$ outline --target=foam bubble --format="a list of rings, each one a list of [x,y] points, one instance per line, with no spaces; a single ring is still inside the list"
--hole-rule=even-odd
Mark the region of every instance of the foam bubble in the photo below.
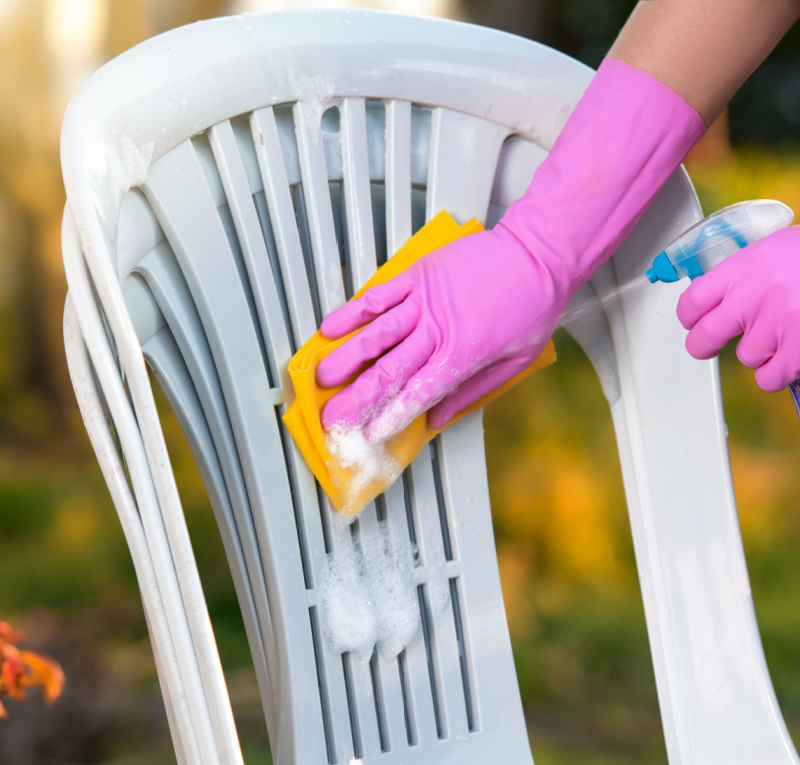
[[[393,524],[382,524],[379,545],[370,549],[364,557],[365,569],[377,621],[377,648],[384,658],[390,659],[400,653],[413,638],[419,629],[420,615],[410,546],[403,529]]]
[[[380,523],[377,534],[369,539],[366,547],[348,533],[341,538],[334,553],[329,555],[320,593],[321,614],[324,633],[335,653],[351,652],[357,660],[368,661],[375,647],[386,660],[396,657],[411,641],[419,630],[420,617],[416,578],[410,544],[403,526],[389,523]]]
[[[361,548],[356,539],[342,544],[336,552],[329,555],[322,582],[320,605],[323,631],[334,653],[350,652],[358,659],[367,660],[371,654],[377,638],[377,623],[367,583],[364,577],[364,566]]]
[[[352,480],[348,483],[345,501],[346,509],[356,512],[362,508],[353,506],[359,496],[374,482],[379,480],[387,486],[393,483],[400,475],[403,469],[401,463],[388,452],[383,442],[374,443],[367,439],[360,428],[336,425],[326,433],[326,444],[331,454],[342,467],[352,471]]]
[[[368,439],[370,443],[381,444],[407,427],[423,410],[421,406],[414,406],[407,395],[402,394],[389,401],[367,426]]]

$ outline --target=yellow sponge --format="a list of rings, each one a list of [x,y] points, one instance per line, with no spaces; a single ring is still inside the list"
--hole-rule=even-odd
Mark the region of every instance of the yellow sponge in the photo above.
[[[387,441],[385,447],[388,458],[398,469],[382,473],[379,478],[359,476],[356,468],[337,460],[332,454],[321,425],[320,412],[330,398],[352,381],[335,388],[322,388],[316,384],[316,367],[322,359],[359,330],[344,338],[329,340],[318,331],[292,358],[288,370],[294,386],[295,400],[285,414],[283,420],[307,463],[335,507],[340,511],[350,514],[356,513],[393,483],[403,469],[411,463],[427,443],[441,431],[429,428],[426,414],[421,415],[403,431]],[[354,297],[360,297],[366,289],[385,282],[406,269],[423,256],[459,238],[482,230],[481,224],[473,219],[460,227],[447,212],[441,212],[427,224],[381,267]],[[555,361],[555,349],[551,340],[534,362],[522,372],[497,389],[458,413],[451,423],[483,406],[534,372]]]

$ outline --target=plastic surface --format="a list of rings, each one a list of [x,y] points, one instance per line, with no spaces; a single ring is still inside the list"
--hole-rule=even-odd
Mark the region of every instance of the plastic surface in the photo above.
[[[492,225],[512,200],[520,196],[592,75],[585,67],[535,43],[470,25],[356,11],[290,13],[222,19],[186,27],[146,42],[107,65],[81,89],[68,110],[62,135],[62,162],[68,199],[62,241],[70,293],[65,315],[65,337],[80,408],[122,521],[137,571],[179,763],[238,763],[241,757],[208,617],[145,366],[148,358],[188,433],[217,514],[246,622],[275,762],[525,763],[531,758],[503,610],[489,511],[480,414],[471,415],[436,439],[385,496],[364,513],[355,532],[365,545],[377,543],[385,519],[406,524],[419,549],[418,587],[426,628],[398,660],[361,664],[329,650],[319,625],[318,594],[328,551],[353,542],[332,525],[330,511],[278,420],[291,396],[284,371],[293,351],[424,220],[445,207],[462,221],[474,215]],[[671,763],[798,763],[772,692],[755,622],[731,486],[716,366],[688,359],[673,313],[678,292],[668,287],[654,292],[641,277],[644,254],[659,250],[701,216],[688,179],[676,173],[624,245],[575,298],[567,324],[593,360],[611,405],[619,446],[668,751]],[[432,610],[427,588],[432,571],[446,570],[451,597],[441,610]],[[120,439],[131,481],[127,481],[113,433]]]
[[[645,273],[653,284],[657,281],[672,282],[687,276],[692,280],[704,274],[727,257],[747,245],[791,224],[794,216],[792,210],[783,203],[772,200],[752,200],[735,204],[719,210],[691,227],[657,256],[652,268]]]

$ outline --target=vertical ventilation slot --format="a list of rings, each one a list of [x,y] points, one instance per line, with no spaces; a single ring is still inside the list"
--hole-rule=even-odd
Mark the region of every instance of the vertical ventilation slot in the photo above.
[[[343,191],[342,173],[340,114],[338,106],[334,106],[327,109],[321,116],[320,133],[324,148],[325,161],[333,222],[346,298],[352,297],[354,290],[346,265],[346,253],[348,248],[345,203]]]
[[[464,696],[468,727],[470,732],[475,732],[477,728],[473,704],[473,692],[466,653],[466,647],[463,621],[461,611],[459,588],[459,580],[455,578],[449,580],[451,600],[453,613]]]
[[[313,645],[322,712],[324,731],[328,760],[329,765],[337,765],[336,748],[330,706],[330,701],[321,658],[323,636],[322,638],[316,607],[312,606],[309,610]]]
[[[357,761],[363,757],[363,746],[354,688],[352,666],[352,657],[348,652],[341,655],[346,695],[350,719],[354,757]]]
[[[319,293],[313,259],[310,231],[302,186],[299,183],[291,187],[291,194],[303,257],[309,283],[313,309],[317,326],[321,324],[322,312],[319,300]]]
[[[315,481],[321,523],[324,546],[326,555],[332,553],[332,546],[331,541],[333,533],[331,527],[330,513],[325,512],[325,505],[327,498],[323,489],[319,483]]]
[[[386,105],[380,101],[366,101],[367,154],[369,171],[373,237],[375,244],[376,263],[379,268],[387,259],[386,208],[385,166],[386,138]]]
[[[421,627],[425,648],[429,675],[437,735],[439,739],[445,738],[447,734],[444,724],[442,712],[443,706],[441,695],[441,683],[438,679],[439,671],[435,648],[435,636],[432,623],[432,617],[429,609],[426,585],[419,585],[417,589],[420,607]]]
[[[414,746],[417,742],[417,735],[412,722],[414,718],[412,704],[408,689],[407,677],[407,662],[405,649],[397,656],[397,662],[404,712],[404,717],[408,746]]]
[[[438,453],[439,437],[430,442],[430,449],[434,483],[442,535],[445,558],[448,562],[454,559],[453,554],[449,522],[443,488],[441,473],[441,464]]]
[[[294,456],[288,451],[293,448],[287,442],[289,435],[285,430],[285,426],[281,418],[279,409],[275,408],[275,412],[278,422],[278,426],[285,463],[288,468],[288,474],[297,535],[305,586],[306,589],[313,589],[314,585],[308,549],[307,538],[299,497],[300,496],[297,484],[296,470],[294,466]],[[297,458],[302,459],[298,452]]]
[[[413,549],[417,550],[417,535],[415,526],[412,502],[413,490],[413,479],[411,470],[407,468],[402,475],[402,481],[407,523],[408,523],[409,537]]]
[[[411,119],[411,169],[412,191],[412,232],[416,233],[426,223],[427,181],[430,150],[432,114],[430,110],[412,106]]]
[[[377,520],[382,523],[388,520],[387,502],[384,493],[375,498],[375,511]]]
[[[383,701],[383,692],[377,654],[374,650],[369,663],[370,676],[372,691],[374,700],[380,745],[381,752],[385,753],[389,751],[386,714]]]
[[[376,265],[379,268],[387,262],[388,258],[386,220],[386,188],[383,183],[375,182],[371,182],[371,191],[373,231],[375,245]]]

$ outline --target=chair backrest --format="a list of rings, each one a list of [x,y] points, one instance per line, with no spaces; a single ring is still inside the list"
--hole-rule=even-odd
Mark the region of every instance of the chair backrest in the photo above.
[[[294,350],[422,223],[443,208],[461,220],[474,216],[491,224],[513,198],[521,194],[591,77],[591,70],[549,49],[515,37],[463,24],[363,11],[305,12],[221,19],[186,27],[148,41],[105,66],[83,87],[69,108],[61,140],[67,200],[63,242],[70,292],[64,323],[71,371],[84,417],[123,523],[137,569],[178,757],[184,762],[240,762],[241,758],[211,630],[145,367],[147,361],[181,421],[202,472],[217,517],[244,617],[274,755],[278,762],[479,762],[491,757],[522,763],[531,760],[504,614],[493,541],[479,413],[440,435],[392,488],[347,529],[338,522],[279,420],[292,395],[285,368]],[[795,762],[761,655],[735,516],[715,366],[688,362],[673,314],[675,290],[645,291],[638,277],[645,259],[700,215],[687,177],[677,173],[625,245],[576,300],[567,323],[598,369],[612,408],[623,466],[668,749],[673,762]],[[367,662],[335,651],[326,635],[324,589],[332,561],[360,553],[370,562],[370,551],[408,569],[421,629],[396,658],[375,651]],[[387,553],[387,538],[399,528],[404,542]],[[130,486],[113,437],[118,437],[130,476]]]

